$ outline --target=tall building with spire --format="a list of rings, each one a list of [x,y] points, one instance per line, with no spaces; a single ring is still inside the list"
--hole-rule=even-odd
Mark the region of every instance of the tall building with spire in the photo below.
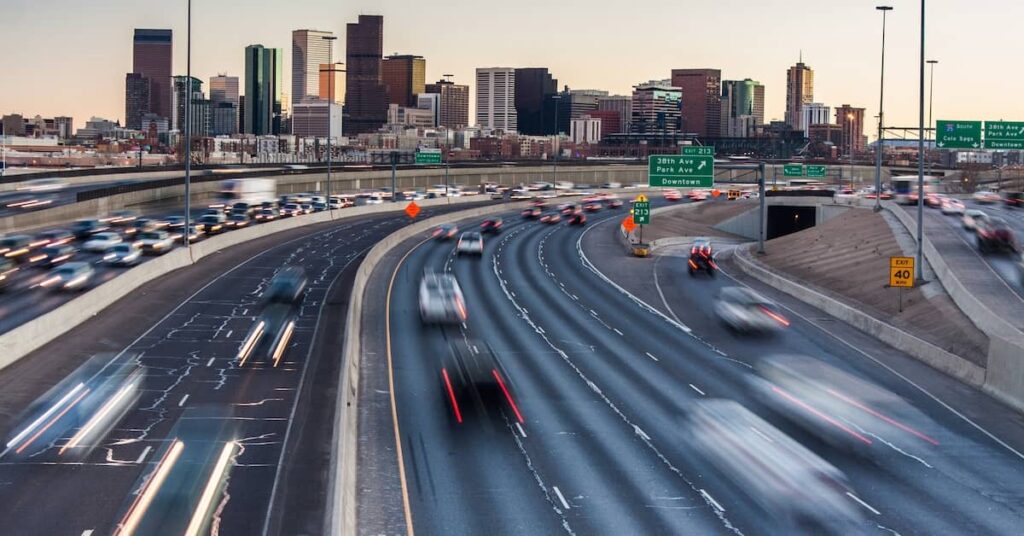
[[[803,110],[805,105],[813,102],[814,75],[813,70],[802,62],[802,52],[798,63],[788,69],[787,74],[786,113],[785,119],[787,124],[795,130],[807,132],[808,125],[803,124]]]

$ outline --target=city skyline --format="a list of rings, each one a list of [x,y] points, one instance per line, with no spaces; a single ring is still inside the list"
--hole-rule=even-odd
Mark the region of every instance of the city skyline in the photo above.
[[[232,2],[196,8],[193,24],[193,76],[205,80],[220,72],[243,77],[244,48],[252,43],[282,49],[289,58],[292,30],[317,29],[344,36],[345,26],[361,13],[384,15],[384,54],[417,54],[427,58],[426,80],[436,80],[451,72],[456,82],[473,86],[478,66],[547,67],[563,87],[604,89],[613,94],[627,94],[640,81],[670,77],[672,69],[712,68],[722,70],[722,79],[753,78],[766,86],[765,120],[784,119],[786,70],[797,62],[802,50],[803,62],[815,70],[815,101],[835,107],[843,103],[866,107],[865,129],[872,132],[877,105],[880,22],[872,3],[849,0],[830,2],[828,6],[801,6],[801,15],[813,20],[841,20],[844,24],[798,25],[776,13],[788,13],[789,0],[769,0],[754,6],[735,1],[681,7],[675,2],[653,0],[643,14],[616,14],[613,18],[589,2],[570,0],[553,6],[532,0],[525,0],[514,10],[507,6],[482,7],[462,0],[450,0],[426,6],[398,0],[386,3],[357,2],[341,7],[322,0],[309,0],[288,10],[274,10],[269,3],[254,3],[229,30],[222,29],[217,16],[230,12]],[[185,75],[185,13],[183,1],[179,20],[169,25],[167,3],[160,9],[144,9],[155,2],[142,1],[130,14],[112,9],[117,3],[103,0],[85,5],[55,0],[66,7],[49,22],[57,29],[38,50],[6,60],[11,79],[42,77],[42,84],[6,84],[0,87],[0,112],[47,116],[104,117],[124,123],[124,75],[131,70],[131,36],[136,28],[169,28],[174,30],[174,75]],[[1024,78],[987,51],[1009,50],[1013,45],[1010,21],[1024,14],[1024,6],[997,6],[1003,16],[993,20],[974,4],[969,11],[951,0],[929,2],[929,57],[940,61],[936,68],[935,118],[1017,119],[1012,93],[997,89],[1013,87]],[[888,125],[909,126],[917,124],[918,3],[895,1],[888,20],[886,110]],[[8,15],[0,23],[0,46],[11,51],[27,34],[30,1],[12,0]],[[660,36],[662,46],[637,50],[624,45],[644,34],[642,25],[677,16],[676,32]],[[742,32],[748,41],[737,41],[735,9],[763,23],[756,32]],[[987,71],[991,77],[985,99],[979,99],[974,78],[954,75],[967,69]],[[455,12],[466,25],[440,33],[430,29]],[[90,82],[72,85],[45,84],[48,76],[65,78],[84,77]],[[546,7],[546,17],[526,23],[520,11],[530,12],[533,5]],[[506,34],[518,28],[530,28],[522,39],[493,39],[495,28]],[[291,87],[290,63],[285,65],[284,87]],[[346,52],[340,39],[334,56],[341,59]],[[574,21],[570,28],[557,31],[568,19]],[[481,21],[489,21],[490,29],[479,29]],[[75,46],[86,41],[91,47]]]

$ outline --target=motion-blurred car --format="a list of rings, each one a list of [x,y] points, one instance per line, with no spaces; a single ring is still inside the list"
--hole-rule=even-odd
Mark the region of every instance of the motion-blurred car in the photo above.
[[[184,227],[185,223],[185,219],[183,216],[175,215],[166,218],[166,228],[171,231],[175,231],[180,232]]]
[[[70,260],[75,255],[77,251],[75,247],[69,244],[57,244],[46,246],[40,249],[31,259],[35,265],[48,268],[52,268]]]
[[[52,229],[37,234],[34,240],[41,247],[65,244],[69,244],[74,240],[74,236],[71,232],[61,229]]]
[[[979,222],[988,218],[988,215],[984,212],[977,209],[966,209],[962,221],[962,225],[965,230],[975,231]]]
[[[855,191],[849,188],[845,188],[838,191],[834,194],[834,202],[838,204],[852,204],[856,203],[858,197]]]
[[[84,240],[97,233],[107,231],[110,227],[105,223],[96,219],[83,219],[77,220],[71,225],[71,231],[75,238],[80,240]]]
[[[257,213],[254,219],[258,222],[269,222],[278,219],[279,215],[277,209],[271,208],[261,208]]]
[[[111,225],[118,226],[128,226],[139,217],[136,212],[129,210],[120,210],[115,212],[114,212],[108,220]]]
[[[189,224],[187,234],[189,243],[195,242],[203,238],[204,232],[202,228],[196,224]],[[174,235],[177,242],[178,241],[184,243],[184,232],[180,232]]]
[[[568,217],[567,225],[585,225],[587,220],[586,214],[582,211],[576,211]]]
[[[673,202],[680,201],[682,198],[682,193],[678,190],[671,189],[663,191],[663,196],[665,200]]]
[[[31,236],[23,234],[5,236],[0,241],[0,255],[8,259],[18,262],[26,262],[32,249],[33,240]]]
[[[1017,251],[1017,244],[1013,232],[1008,224],[1004,219],[996,217],[990,217],[978,222],[975,228],[978,248],[980,252],[985,253],[1004,251]]]
[[[137,242],[143,254],[152,255],[161,255],[171,250],[174,245],[174,238],[167,232],[163,230],[151,230],[140,233],[137,237]]]
[[[9,259],[0,256],[0,290],[4,289],[9,285],[14,274],[19,270],[15,263]]]
[[[304,213],[302,209],[299,204],[293,203],[286,203],[281,207],[280,214],[281,217],[292,217],[300,215]]]
[[[553,224],[557,223],[561,221],[561,214],[558,212],[550,212],[540,216],[539,221],[546,224]]]
[[[103,232],[92,235],[82,246],[83,251],[98,253],[104,253],[115,245],[123,242],[123,238],[118,233],[112,232]]]
[[[320,201],[316,201],[311,204],[313,212],[322,212],[328,210],[328,206],[326,202]]]
[[[483,408],[484,412],[494,407],[505,408],[511,413],[510,417],[519,422],[525,422],[515,401],[513,385],[493,348],[482,340],[455,339],[449,344],[449,353],[442,356],[440,362],[440,375],[442,391],[442,398],[451,411],[456,423],[460,424],[470,417],[469,413],[476,407]]]
[[[224,214],[208,214],[200,217],[197,223],[197,227],[202,229],[203,232],[208,235],[218,234],[226,230],[224,224],[226,220]]]
[[[299,207],[303,214],[310,214],[314,212],[313,204],[309,203],[303,203],[299,205]]]
[[[239,349],[237,356],[240,366],[244,366],[247,361],[254,356],[266,357],[274,368],[278,366],[294,333],[296,320],[307,284],[307,278],[304,270],[300,267],[285,267],[278,271],[271,280],[261,298],[261,311],[256,324],[250,330]]]
[[[709,238],[697,238],[692,245],[688,261],[688,273],[692,276],[701,271],[705,271],[709,276],[714,276],[717,266],[714,260],[714,252]]]
[[[521,216],[525,219],[534,219],[539,218],[542,214],[542,208],[539,206],[532,206],[525,209],[521,212]]]
[[[601,188],[608,189],[617,189],[622,188],[622,184],[620,182],[610,181],[612,182],[607,182],[602,184]]]
[[[735,401],[722,399],[694,400],[689,416],[687,439],[692,443],[700,462],[707,463],[716,475],[707,480],[731,486],[734,491],[742,494],[767,517],[767,525],[777,525],[789,534],[855,534],[861,521],[860,507],[848,497],[852,492],[844,473]]]
[[[475,255],[483,255],[483,239],[481,234],[477,232],[464,232],[460,237],[457,243],[455,252],[458,257],[464,254]]]
[[[1024,207],[1024,192],[1007,192],[1004,199],[1004,202],[1007,207],[1014,208],[1019,208]]]
[[[232,213],[224,223],[225,228],[232,229],[239,229],[248,226],[251,222],[250,216],[245,213]]]
[[[432,236],[435,240],[444,241],[449,240],[455,237],[459,230],[457,226],[453,223],[444,223],[433,230]]]
[[[966,209],[965,205],[960,200],[953,198],[947,197],[942,199],[941,212],[946,215],[963,215]]]
[[[924,200],[924,205],[931,208],[941,208],[944,197],[934,193],[927,193]]]
[[[250,216],[254,213],[256,209],[255,205],[243,202],[237,202],[231,206],[230,214],[244,214]]]
[[[731,329],[738,332],[768,333],[777,331],[789,326],[790,322],[779,312],[779,308],[775,303],[756,292],[746,287],[733,286],[722,288],[715,303],[715,313],[723,323]]]
[[[583,210],[591,212],[599,211],[603,207],[601,200],[594,198],[583,201]]]
[[[574,212],[578,209],[577,205],[573,203],[564,203],[557,205],[556,210],[563,215],[568,215]]]
[[[115,245],[110,248],[104,256],[104,262],[110,265],[117,266],[134,266],[140,262],[142,255],[142,248],[136,243],[123,242]]]
[[[87,288],[95,274],[95,270],[91,264],[87,262],[69,262],[53,268],[49,273],[47,278],[40,283],[41,287],[56,290],[70,291],[83,290]]]
[[[981,190],[976,192],[972,195],[972,199],[976,202],[980,204],[990,204],[999,202],[1002,198],[997,193],[990,191],[985,190]]]
[[[609,196],[605,201],[608,208],[613,209],[621,208],[623,205],[622,199],[616,196]]]
[[[495,234],[500,233],[503,227],[503,222],[502,218],[496,217],[492,217],[484,220],[481,224],[480,231],[483,233]]]
[[[428,272],[422,278],[419,289],[419,309],[422,322],[426,324],[458,324],[464,322],[467,317],[466,304],[460,287],[453,275]]]

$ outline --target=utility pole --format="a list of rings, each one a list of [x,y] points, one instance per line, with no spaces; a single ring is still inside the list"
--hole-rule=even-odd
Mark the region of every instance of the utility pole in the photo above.
[[[191,164],[191,118],[192,96],[191,57],[191,0],[187,0],[187,64],[186,87],[185,134],[185,181],[184,196],[185,224],[182,235],[183,241],[191,257],[190,230],[190,186]]]
[[[328,120],[327,125],[327,163],[326,186],[326,200],[329,212],[333,217],[333,210],[331,207],[331,184],[332,162],[331,127],[334,104],[334,90],[333,86],[334,82],[333,47],[333,43],[337,38],[336,36],[331,35],[321,37],[328,42],[329,50],[329,56],[328,69],[329,69],[327,109]]]
[[[916,277],[918,281],[923,281],[923,230],[924,182],[924,157],[925,115],[924,111],[925,93],[925,20],[926,7],[925,0],[921,0],[920,4],[921,12],[919,74],[919,122],[918,169],[917,232]]]
[[[876,213],[881,210],[880,200],[881,198],[881,172],[884,141],[884,88],[885,54],[886,13],[894,8],[890,6],[877,6],[876,9],[882,12],[882,36],[881,59],[880,92],[880,98],[878,122],[878,136],[876,142],[875,197],[875,205],[874,209]]]
[[[391,154],[392,174],[391,172],[392,186],[392,202],[397,202],[397,181],[396,177],[398,156],[398,151],[392,151]]]

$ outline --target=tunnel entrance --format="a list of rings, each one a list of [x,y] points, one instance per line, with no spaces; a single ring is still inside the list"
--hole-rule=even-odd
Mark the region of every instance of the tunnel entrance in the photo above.
[[[816,225],[816,207],[812,206],[803,207],[799,206],[768,206],[767,214],[766,238],[769,240],[804,230]]]

